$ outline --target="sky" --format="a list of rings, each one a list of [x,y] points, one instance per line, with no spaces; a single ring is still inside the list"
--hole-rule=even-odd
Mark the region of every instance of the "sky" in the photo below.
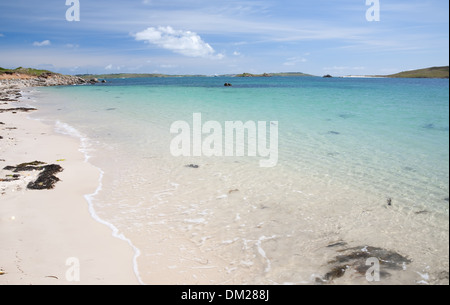
[[[300,72],[316,75],[384,75],[407,70],[449,65],[449,3],[444,0],[219,0],[45,0],[0,0],[0,68],[29,67],[49,70],[65,74],[137,73],[192,74],[214,74]]]

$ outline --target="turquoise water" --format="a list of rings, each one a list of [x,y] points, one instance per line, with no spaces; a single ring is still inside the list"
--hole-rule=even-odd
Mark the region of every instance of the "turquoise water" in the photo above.
[[[101,217],[119,228],[143,253],[138,261],[140,275],[145,283],[174,283],[308,283],[325,269],[327,258],[333,255],[325,246],[335,241],[391,248],[415,258],[410,277],[390,279],[402,283],[420,282],[423,272],[439,274],[448,269],[449,125],[449,80],[406,79],[286,78],[203,78],[159,78],[111,80],[105,85],[48,88],[40,89],[37,95],[40,118],[74,128],[89,141],[90,161],[105,172],[103,191],[95,200],[96,210]],[[194,113],[201,113],[203,121],[216,121],[224,126],[226,121],[276,122],[279,132],[279,159],[276,167],[263,169],[259,167],[260,157],[173,157],[169,146],[175,135],[169,132],[174,121],[186,121],[192,126]],[[197,169],[184,167],[190,164],[199,165]],[[387,206],[387,198],[392,198],[393,206]],[[233,83],[233,87],[222,87],[225,82]],[[358,282],[359,278],[346,279]]]

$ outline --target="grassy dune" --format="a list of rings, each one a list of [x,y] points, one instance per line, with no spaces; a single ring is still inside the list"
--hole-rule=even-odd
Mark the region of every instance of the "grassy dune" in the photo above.
[[[41,70],[29,68],[24,68],[20,67],[15,69],[5,69],[0,67],[0,75],[5,74],[11,74],[11,73],[15,74],[19,74],[32,76],[37,77],[41,76],[43,74],[57,74],[47,70]]]
[[[434,67],[423,69],[408,71],[402,72],[395,74],[386,76],[386,77],[395,78],[449,78],[449,66],[445,66],[443,67]]]

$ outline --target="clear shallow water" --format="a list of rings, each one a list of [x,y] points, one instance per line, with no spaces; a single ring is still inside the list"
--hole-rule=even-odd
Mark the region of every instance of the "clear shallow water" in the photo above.
[[[353,247],[368,245],[396,251],[414,260],[407,271],[385,279],[385,283],[418,283],[427,273],[430,283],[439,282],[443,271],[448,273],[449,122],[449,82],[445,80],[278,78],[157,78],[147,79],[112,80],[105,85],[38,89],[38,117],[77,129],[90,144],[90,161],[105,172],[102,190],[92,202],[99,217],[117,227],[142,252],[137,262],[140,276],[147,284],[176,283],[314,283],[316,277],[324,275],[337,250],[326,247],[334,242],[344,242]],[[169,144],[175,135],[169,133],[172,122],[182,120],[192,124],[194,113],[201,113],[204,121],[279,121],[279,162],[275,168],[259,168],[259,158],[241,157],[172,157]],[[354,275],[340,280],[346,282],[367,283],[364,277]],[[393,207],[387,207],[387,198],[393,198]],[[225,82],[234,83],[232,88],[222,87]],[[198,169],[186,168],[188,164],[200,165]]]

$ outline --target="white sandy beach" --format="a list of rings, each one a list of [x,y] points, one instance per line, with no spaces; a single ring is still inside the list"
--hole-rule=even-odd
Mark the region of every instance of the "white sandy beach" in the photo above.
[[[29,118],[29,113],[14,113],[10,111],[0,113],[0,145],[0,285],[59,285],[86,284],[90,285],[103,284],[140,284],[133,268],[133,260],[134,252],[127,242],[114,237],[110,228],[94,220],[89,211],[88,203],[84,196],[95,192],[99,183],[100,171],[85,161],[85,156],[79,150],[80,140],[55,133],[54,127]],[[56,175],[60,180],[52,190],[27,190],[27,184],[37,177],[38,172],[20,172],[20,180],[5,182],[13,173],[2,168],[38,160],[50,164],[60,164],[64,171]],[[0,110],[26,106],[21,102],[0,102]]]

